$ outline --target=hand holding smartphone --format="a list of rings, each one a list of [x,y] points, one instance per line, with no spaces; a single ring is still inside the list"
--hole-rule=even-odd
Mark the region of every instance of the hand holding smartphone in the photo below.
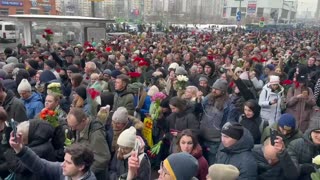
[[[12,129],[14,137],[15,142],[17,142],[17,126],[13,119],[11,119],[10,122],[10,126]]]
[[[270,137],[271,145],[274,146],[275,145],[275,141],[277,138],[278,135],[279,137],[279,134],[277,130],[271,128],[270,131]]]

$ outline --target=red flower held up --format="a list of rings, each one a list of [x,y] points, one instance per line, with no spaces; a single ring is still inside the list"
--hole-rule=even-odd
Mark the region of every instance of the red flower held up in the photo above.
[[[112,50],[112,48],[110,47],[106,47],[105,51],[106,49],[106,52],[111,52]]]
[[[142,58],[141,58],[140,62],[139,60],[138,66],[143,67],[144,66],[148,67],[149,65],[149,63]]]
[[[94,89],[94,88],[90,88],[87,90],[89,95],[90,95],[91,99],[94,99],[100,95],[100,92]]]
[[[129,78],[139,78],[141,75],[141,73],[137,72],[130,72],[127,74],[131,77]]]
[[[43,31],[49,35],[53,35],[55,33],[50,29],[48,28]]]

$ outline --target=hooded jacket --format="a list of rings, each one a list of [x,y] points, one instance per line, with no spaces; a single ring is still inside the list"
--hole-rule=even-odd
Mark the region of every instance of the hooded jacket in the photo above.
[[[260,116],[260,109],[261,109],[257,102],[254,100],[249,100],[250,102],[254,104],[254,106],[252,110],[254,114],[254,116],[250,118],[247,118],[244,113],[241,117],[240,116],[239,123],[244,127],[249,130],[251,134],[254,139],[254,143],[256,144],[260,144],[261,135],[263,131],[264,128],[267,127],[268,124],[263,121],[262,120]]]
[[[117,110],[118,107],[125,107],[127,110],[129,115],[134,115],[134,109],[135,111],[134,102],[134,97],[132,92],[129,92],[127,88],[126,89],[120,92],[116,92],[114,98],[113,108],[112,110],[113,112]],[[111,113],[110,112],[111,118],[113,113]]]
[[[233,145],[232,146],[227,148],[222,145],[224,144],[221,143],[216,156],[216,163],[219,164],[229,164],[233,165],[239,169],[240,173],[238,180],[256,180],[257,176],[257,164],[255,159],[251,151],[254,145],[254,141],[253,138],[248,130],[244,128],[244,132],[242,137]]]
[[[27,99],[22,99],[23,102],[27,112],[27,118],[30,119],[34,118],[44,107],[43,103],[42,102],[42,98],[40,94],[33,92],[32,91],[32,95]]]
[[[285,102],[284,101],[285,96],[284,93],[284,89],[283,87],[279,85],[280,91],[278,92],[272,92],[272,91],[269,84],[266,84],[263,88],[260,94],[259,99],[259,104],[261,107],[261,116],[262,120],[266,121],[271,125],[274,123],[278,122],[279,119],[281,115],[281,109],[282,111],[281,104]],[[277,103],[272,105],[269,103],[275,99],[278,99]]]
[[[50,141],[50,140],[53,136],[53,133],[54,129],[50,124],[45,121],[39,120],[30,120],[28,140],[28,142],[27,146],[36,154],[41,158],[45,159],[49,161],[55,161],[55,157],[53,153],[53,147]],[[15,156],[15,151],[14,153],[13,149],[9,149],[5,154],[6,159],[8,163],[9,168],[15,173],[15,179],[18,180],[28,180],[28,179],[32,180],[43,179],[44,177],[37,175],[36,174],[29,171],[29,166],[27,166],[23,163]]]
[[[319,130],[320,128],[320,112],[316,112],[313,116],[311,120],[312,122],[309,129],[304,133],[303,137],[294,140],[290,143],[288,147],[288,151],[293,161],[298,168],[305,164],[311,164],[312,162],[312,158],[320,154],[320,145],[318,145],[314,144],[311,138],[311,132],[315,130]]]

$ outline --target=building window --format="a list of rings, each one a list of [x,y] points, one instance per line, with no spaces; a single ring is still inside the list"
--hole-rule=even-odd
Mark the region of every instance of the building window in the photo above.
[[[0,8],[0,15],[9,15],[9,11],[8,8]]]
[[[232,9],[231,7],[231,12],[230,16],[236,16],[237,8],[233,7]]]
[[[257,11],[257,16],[259,17],[263,17],[264,9],[265,8],[258,8]]]
[[[246,12],[246,7],[241,7],[241,12],[244,13]]]
[[[30,12],[30,14],[39,14],[39,10],[37,9],[31,9]]]
[[[16,9],[16,14],[24,14],[24,10],[22,9]]]

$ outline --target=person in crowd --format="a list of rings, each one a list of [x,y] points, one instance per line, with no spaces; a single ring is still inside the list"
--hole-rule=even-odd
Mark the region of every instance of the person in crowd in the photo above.
[[[14,150],[17,156],[21,162],[26,167],[33,173],[42,177],[49,180],[53,180],[69,178],[73,179],[96,180],[94,173],[89,169],[93,163],[94,159],[94,155],[92,151],[86,146],[81,144],[73,144],[65,148],[66,155],[63,163],[53,162],[48,161],[39,157],[33,150],[28,147],[23,145],[22,136],[23,135],[19,134],[15,137],[12,132],[10,139],[10,145]]]
[[[141,135],[144,125],[140,120],[128,115],[128,112],[126,108],[124,107],[119,107],[114,113],[112,117],[112,124],[108,130],[107,131],[106,137],[110,150],[112,157],[118,148],[118,146],[117,141],[120,134],[125,130],[132,126],[136,127],[137,135]]]
[[[171,147],[170,152],[174,152],[173,153],[177,151],[176,147],[178,134],[182,131],[186,129],[190,129],[196,134],[198,134],[199,126],[199,121],[193,113],[194,107],[193,109],[192,105],[185,100],[178,97],[174,97],[170,99],[169,104],[172,113],[168,116],[166,121],[169,123],[169,127],[171,136],[172,136],[171,141]]]
[[[159,174],[158,180],[183,180],[193,180],[198,179],[194,177],[197,175],[198,168],[199,168],[197,160],[190,154],[185,152],[179,152],[181,153],[176,153],[172,154],[165,159],[165,160],[161,162],[160,168],[158,172]],[[132,180],[136,178],[139,174],[138,171],[140,167],[139,159],[136,152],[132,152],[130,157],[128,161],[128,164],[129,168],[127,180]]]
[[[272,125],[265,128],[261,137],[261,145],[269,136],[270,138],[270,134],[271,130],[275,130],[282,138],[282,140],[287,148],[289,144],[289,143],[294,140],[299,138],[303,135],[301,131],[300,130],[296,128],[296,120],[293,115],[286,113],[284,114],[282,114],[278,122]]]
[[[17,126],[17,133],[21,136],[22,140],[22,144],[27,146],[37,155],[41,158],[45,159],[49,161],[55,161],[55,156],[51,152],[53,151],[53,147],[50,141],[53,135],[54,128],[47,122],[40,120],[32,119],[34,120],[25,121],[21,123]],[[4,155],[6,159],[8,168],[10,169],[12,174],[14,174],[14,178],[18,180],[27,179],[33,180],[42,179],[46,176],[40,176],[33,172],[30,172],[27,166],[24,166],[22,162],[17,158],[13,149],[8,149]]]
[[[201,102],[197,104],[196,110],[199,110],[201,115],[200,128],[200,135],[203,139],[203,149],[207,149],[209,150],[204,152],[205,156],[208,161],[209,165],[214,164],[216,156],[217,151],[220,143],[220,136],[221,138],[220,131],[221,127],[228,121],[231,121],[229,117],[233,112],[234,106],[230,105],[229,98],[227,93],[228,85],[227,81],[219,79],[212,85],[212,92],[205,97]]]
[[[128,88],[129,80],[128,76],[124,75],[118,75],[115,81],[115,93],[116,91],[114,98],[113,108],[110,114],[112,118],[112,116],[113,112],[117,110],[118,107],[125,107],[130,115],[134,115],[134,109],[135,111],[134,102],[134,97],[132,92],[130,92]]]
[[[251,151],[253,147],[254,143],[253,138],[248,130],[238,123],[232,123],[228,122],[222,127],[221,134],[221,143],[218,150],[215,163],[222,164],[229,164],[233,165],[238,168],[240,172],[239,179],[256,180],[257,176],[257,164]]]
[[[134,101],[135,111],[134,116],[143,121],[145,117],[145,116],[149,111],[151,104],[151,98],[145,90],[143,84],[138,82],[134,82],[136,83],[131,83],[129,86],[130,91],[134,92]]]
[[[113,158],[111,162],[110,169],[110,173],[109,171],[110,176],[109,179],[112,180],[124,179],[127,177],[128,167],[128,159],[131,155],[132,151],[136,152],[139,159],[139,162],[140,166],[138,170],[136,178],[139,179],[143,180],[147,180],[151,179],[151,166],[149,160],[149,159],[144,152],[144,146],[145,146],[144,142],[141,137],[136,135],[136,128],[132,126],[131,126],[120,134],[117,140],[118,148],[116,154]]]
[[[261,135],[264,129],[268,126],[268,122],[261,119],[260,114],[261,107],[259,105],[256,100],[249,100],[244,103],[244,113],[239,119],[239,123],[244,127],[249,130],[254,140],[255,145],[256,144],[260,144]]]
[[[26,109],[27,113],[27,117],[28,119],[32,119],[43,109],[44,105],[43,106],[41,95],[35,92],[32,92],[32,90],[31,86],[27,80],[28,79],[23,79],[20,83],[17,89],[18,93],[19,93],[22,100]]]
[[[253,150],[253,154],[257,162],[258,168],[258,175],[257,179],[260,180],[276,179],[283,180],[291,179],[294,180],[299,178],[299,172],[297,168],[291,158],[281,137],[282,136],[276,136],[276,140],[275,138],[273,143],[270,137],[266,139],[263,144],[255,146]]]
[[[307,75],[303,74],[298,74],[297,78],[298,84],[294,86],[289,88],[286,99],[287,102],[286,107],[287,105],[286,112],[291,114],[294,115],[294,116],[297,121],[297,127],[303,132],[305,132],[309,126],[310,120],[311,115],[312,117],[313,108],[316,104],[313,94],[312,89],[307,86]]]
[[[190,154],[198,160],[198,165],[199,167],[198,172],[196,177],[200,180],[205,180],[208,173],[208,163],[202,154],[202,149],[198,141],[197,137],[193,134],[191,130],[187,129],[185,130],[183,130],[179,135],[177,142],[177,146],[178,152],[185,152]]]
[[[285,99],[284,89],[280,84],[280,80],[279,76],[276,76],[272,75],[269,77],[269,81],[263,88],[263,89],[260,94],[259,99],[259,104],[261,107],[261,116],[262,120],[266,121],[271,125],[278,122],[279,119],[282,111],[284,109]]]
[[[89,115],[93,115],[91,111],[91,106],[88,101],[87,96],[87,91],[86,87],[82,86],[78,86],[80,87],[75,88],[74,92],[73,97],[72,107],[81,108],[83,109],[85,113]]]
[[[86,86],[87,85],[90,83],[90,78],[91,74],[95,73],[95,72],[97,68],[96,64],[95,63],[90,61],[91,62],[87,62],[84,69],[83,82]]]
[[[199,79],[199,83],[198,87],[199,91],[201,91],[203,95],[203,96],[207,96],[211,91],[211,88],[208,84],[208,80],[206,76],[200,76]]]
[[[107,142],[105,139],[106,135],[105,134],[105,129],[99,121],[89,118],[85,112],[80,108],[73,107],[70,111],[67,117],[67,121],[68,125],[72,130],[76,132],[75,143],[87,144],[95,150],[93,150],[94,156],[94,161],[92,165],[91,170],[94,172],[97,179],[106,179],[106,171],[108,168],[108,164],[110,160],[111,156]]]
[[[236,167],[232,165],[220,164],[214,164],[210,166],[208,170],[207,180],[237,180],[239,176],[240,172],[239,171]]]
[[[311,122],[312,122],[302,137],[291,141],[288,147],[288,151],[295,165],[300,173],[299,179],[307,179],[305,180],[311,179],[310,174],[315,171],[315,167],[312,163],[312,158],[313,158],[319,154],[318,151],[318,147],[320,144],[319,136],[320,134],[320,112],[315,112],[311,118]]]
[[[185,91],[183,95],[182,96],[183,99],[187,100],[187,101],[195,104],[197,99],[198,88],[195,86],[187,86]]]
[[[206,75],[208,79],[208,85],[211,86],[215,83],[214,82],[218,79],[218,77],[216,73],[215,64],[213,62],[209,61],[207,61],[204,65],[204,75]]]
[[[56,79],[60,80],[60,78],[59,73],[55,70],[56,66],[56,62],[53,60],[46,60],[44,63],[44,70],[48,70],[52,72],[53,72],[53,73],[56,77]]]

